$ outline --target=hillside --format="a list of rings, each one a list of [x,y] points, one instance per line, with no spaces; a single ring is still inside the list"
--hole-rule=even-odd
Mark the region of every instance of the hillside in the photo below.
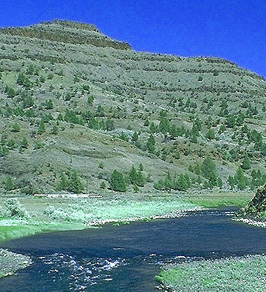
[[[1,133],[0,150],[0,184],[2,192],[47,193],[58,191],[96,192],[109,187],[111,175],[115,169],[125,176],[127,189],[149,191],[165,189],[186,190],[190,188],[207,188],[214,187],[243,189],[262,185],[266,178],[266,84],[264,78],[229,61],[218,58],[197,57],[187,58],[169,55],[153,54],[134,51],[129,44],[108,38],[93,25],[58,20],[21,28],[0,28],[0,129]],[[70,188],[71,180],[83,186],[78,189]],[[135,172],[130,168],[135,167]]]

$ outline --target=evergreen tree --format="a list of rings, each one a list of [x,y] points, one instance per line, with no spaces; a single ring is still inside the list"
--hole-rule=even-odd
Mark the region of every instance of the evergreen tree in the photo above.
[[[102,162],[100,162],[98,166],[98,168],[99,168],[103,169],[104,167],[104,163]]]
[[[235,126],[236,122],[236,117],[233,115],[231,115],[227,117],[226,122],[226,123],[229,128],[233,128]]]
[[[124,192],[126,191],[126,186],[124,177],[122,173],[116,170],[114,170],[111,176],[110,183],[111,188],[115,191]]]
[[[75,170],[70,174],[69,181],[68,190],[75,193],[82,193],[84,191],[84,187],[78,174],[76,170]]]
[[[211,140],[216,138],[215,135],[215,133],[213,129],[209,129],[207,133],[206,134],[206,138]]]
[[[160,179],[160,180],[154,183],[153,187],[157,190],[163,190],[165,186],[164,181],[165,180]]]
[[[139,192],[139,189],[137,185],[135,185],[134,184],[133,189],[135,193]]]
[[[54,107],[53,102],[50,98],[48,101],[46,101],[44,105],[45,109],[53,109]]]
[[[262,175],[261,171],[259,170],[257,170],[257,171],[253,169],[251,174],[252,178],[251,185],[254,187],[258,187],[264,184],[265,184],[266,180],[266,175]]]
[[[219,177],[218,176],[217,182],[217,186],[220,188],[222,188],[223,184],[222,179]]]
[[[151,133],[150,136],[148,139],[146,146],[147,146],[147,150],[151,153],[155,153],[155,140],[153,135]]]
[[[162,134],[165,134],[169,132],[170,124],[168,118],[164,117],[162,117],[160,122],[159,125],[159,129]]]
[[[10,131],[15,132],[19,132],[20,130],[21,129],[19,124],[17,123],[15,123],[14,125],[13,123],[12,130]]]
[[[5,93],[7,93],[7,97],[10,98],[14,98],[16,96],[16,92],[12,87],[6,86],[5,89]]]
[[[148,119],[146,119],[144,123],[144,126],[149,126],[149,124],[150,124]]]
[[[236,175],[235,173],[234,181],[237,186],[240,190],[244,190],[246,188],[247,184],[247,180],[241,167],[240,166],[237,170]]]
[[[25,137],[24,136],[21,142],[21,148],[28,148],[29,144],[27,138]]]
[[[171,124],[173,125],[170,125],[169,129],[169,133],[173,138],[178,136],[178,132],[177,127],[175,124]]]
[[[191,142],[196,144],[197,142],[197,136],[194,132],[194,134],[192,134],[191,138]]]
[[[4,157],[8,155],[9,154],[9,150],[6,146],[2,145],[4,146],[0,146],[0,157]]]
[[[65,173],[62,173],[60,176],[60,181],[57,188],[59,189],[57,190],[67,190],[69,185],[69,182],[67,176],[66,177]]]
[[[123,132],[122,132],[120,136],[120,140],[121,139],[127,142],[129,141],[127,140],[129,140],[127,135]]]
[[[198,175],[197,179],[197,183],[200,185],[202,182],[202,180],[200,176]]]
[[[137,180],[137,176],[138,176],[137,172],[134,166],[132,166],[132,167],[129,174],[130,183],[132,184],[136,184]]]
[[[43,121],[41,121],[38,128],[38,134],[40,134],[40,135],[44,133],[45,131],[45,125]]]
[[[204,160],[201,168],[203,176],[208,180],[211,185],[211,186],[215,186],[217,183],[217,179],[218,177],[215,163],[214,162],[210,157],[206,157]]]
[[[90,107],[91,105],[92,107],[95,97],[94,99],[94,95],[93,97],[92,95],[88,97],[87,101]]]
[[[250,161],[248,155],[246,154],[243,160],[242,164],[242,168],[245,169],[250,169],[251,165],[250,167]]]
[[[10,176],[8,176],[5,182],[5,189],[8,191],[10,191],[14,189],[15,188],[15,184],[13,178]]]
[[[32,96],[27,95],[23,98],[22,107],[25,109],[31,107],[34,105],[34,101]]]
[[[101,190],[102,189],[105,189],[106,187],[105,181],[104,183],[103,181],[100,185]]]
[[[201,130],[202,126],[201,122],[199,118],[196,118],[193,124],[193,127],[192,130],[194,127],[195,131],[197,130],[199,133]]]
[[[106,125],[106,129],[107,131],[111,131],[115,129],[114,122],[112,120],[108,119],[107,120],[105,124],[106,124],[105,127]]]
[[[235,184],[235,182],[234,177],[230,176],[228,178],[228,182],[232,190],[234,188]]]
[[[137,178],[136,185],[140,187],[144,187],[145,183],[145,180],[143,175],[141,171],[139,170],[137,173]]]
[[[57,129],[59,128],[55,125],[54,125],[51,131],[51,134],[57,135],[59,130]]]
[[[150,130],[151,134],[155,133],[157,131],[157,127],[155,125],[153,121],[150,125]]]
[[[191,182],[189,177],[188,174],[185,174],[184,177],[184,179],[186,182],[187,189],[191,187]]]
[[[7,144],[8,148],[12,150],[14,150],[16,146],[15,140],[14,139],[10,139]]]
[[[181,174],[180,174],[178,178],[175,182],[175,186],[174,188],[181,191],[185,191],[188,190],[189,186],[189,180],[185,175]]]
[[[133,142],[137,142],[138,140],[138,136],[137,132],[134,132],[133,137],[132,135],[132,140]]]
[[[226,131],[226,129],[225,125],[221,125],[218,132],[220,134]]]
[[[26,87],[26,89],[30,89],[31,85],[32,85],[29,79],[26,75],[23,74],[25,73],[20,72],[17,79],[17,84],[21,85]]]

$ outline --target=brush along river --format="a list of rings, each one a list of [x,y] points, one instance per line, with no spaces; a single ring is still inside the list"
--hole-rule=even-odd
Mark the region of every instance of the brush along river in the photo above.
[[[15,252],[31,256],[33,264],[27,268],[17,273],[17,275],[0,279],[1,291],[5,292],[40,291],[95,291],[155,291],[158,284],[154,278],[165,264],[229,257],[241,256],[249,254],[262,254],[266,252],[266,230],[230,220],[235,209],[220,209],[193,212],[183,217],[172,219],[155,220],[148,223],[136,222],[118,227],[108,224],[101,228],[77,231],[68,231],[44,234],[14,240],[3,243],[0,246]]]

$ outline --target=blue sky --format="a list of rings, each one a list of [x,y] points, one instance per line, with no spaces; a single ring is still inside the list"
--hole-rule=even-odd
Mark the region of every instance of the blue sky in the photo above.
[[[21,26],[34,24],[46,20],[61,19],[74,20],[94,24],[104,33],[116,39],[129,42],[135,50],[172,54],[183,56],[215,56],[225,58],[266,77],[266,0],[260,0],[157,0],[71,0],[9,0],[0,2],[0,26]]]

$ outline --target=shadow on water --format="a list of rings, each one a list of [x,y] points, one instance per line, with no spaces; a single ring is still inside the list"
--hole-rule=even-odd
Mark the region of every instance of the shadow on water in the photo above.
[[[0,279],[1,292],[26,292],[30,291],[34,292],[45,291],[53,292],[82,291],[95,292],[106,291],[110,292],[114,291],[156,291],[154,277],[159,271],[163,263],[178,262],[186,260],[195,260],[203,258],[218,258],[228,256],[239,256],[247,254],[261,254],[266,252],[266,230],[231,221],[234,209],[216,210],[192,213],[186,217],[175,219],[156,220],[148,223],[138,222],[118,227],[108,225],[103,228],[77,231],[43,234],[27,238],[15,240],[2,244],[2,246],[16,252],[27,254],[33,257],[34,265],[20,272],[16,276]]]

